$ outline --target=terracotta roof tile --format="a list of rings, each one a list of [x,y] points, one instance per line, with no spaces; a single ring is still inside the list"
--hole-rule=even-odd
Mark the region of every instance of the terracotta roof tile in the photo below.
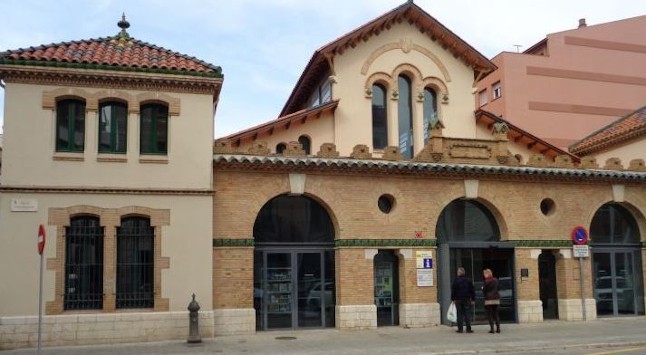
[[[129,37],[117,36],[102,38],[58,43],[0,52],[0,63],[9,64],[18,63],[26,61],[31,65],[45,65],[49,63],[69,63],[83,65],[91,64],[132,69],[145,69],[149,68],[166,70],[178,72],[187,72],[215,76],[221,76],[221,68],[189,56],[185,55]]]
[[[570,151],[578,155],[587,154],[591,152],[601,150],[604,148],[640,135],[646,134],[646,106],[641,108],[594,132],[581,140],[573,144],[569,148]]]

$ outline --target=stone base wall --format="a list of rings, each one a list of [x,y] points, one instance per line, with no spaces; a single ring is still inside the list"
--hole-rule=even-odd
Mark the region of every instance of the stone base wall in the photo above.
[[[440,324],[441,320],[440,307],[439,303],[420,303],[416,304],[399,304],[399,322],[401,327],[416,328],[434,326]]]
[[[543,321],[543,314],[542,301],[538,300],[531,300],[527,301],[518,301],[518,323],[538,323]]]
[[[334,307],[336,308],[335,316],[336,328],[345,330],[376,329],[377,327],[377,311],[375,305],[356,305],[340,306],[338,305]]]
[[[558,304],[559,319],[563,320],[574,321],[579,321],[583,320],[582,304],[581,299],[559,299]],[[596,303],[595,299],[585,299],[586,311],[586,320],[593,320],[597,318],[596,309]]]
[[[256,330],[256,320],[255,309],[242,308],[244,309],[217,309],[213,311],[213,317],[214,331],[218,336],[223,335],[253,334]]]
[[[109,314],[86,314],[43,316],[41,341],[44,347],[116,343],[155,341],[187,339],[189,332],[189,312],[180,312],[115,313]],[[27,317],[0,317],[0,350],[14,349],[28,347],[37,347],[38,335],[38,316],[29,316]],[[214,336],[213,312],[207,311],[199,313],[200,336],[205,338]]]

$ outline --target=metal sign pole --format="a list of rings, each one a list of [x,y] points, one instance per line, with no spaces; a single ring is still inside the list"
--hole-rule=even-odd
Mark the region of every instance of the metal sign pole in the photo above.
[[[583,261],[583,257],[579,257],[580,275],[580,287],[581,299],[582,311],[583,321],[587,320],[585,303],[584,290],[584,280]]]
[[[43,277],[43,260],[44,256],[43,253],[40,253],[40,265],[39,288],[39,295],[38,318],[38,343],[37,348],[38,354],[41,354],[41,342],[42,320],[42,299]]]

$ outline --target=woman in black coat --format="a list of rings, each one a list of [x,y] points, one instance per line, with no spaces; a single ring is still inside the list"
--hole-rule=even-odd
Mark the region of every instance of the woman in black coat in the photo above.
[[[496,326],[496,333],[500,333],[500,323],[498,311],[498,307],[500,303],[500,296],[498,286],[498,279],[493,277],[492,272],[490,269],[483,270],[484,283],[482,289],[484,296],[484,303],[490,328],[489,333],[494,333],[494,322]]]

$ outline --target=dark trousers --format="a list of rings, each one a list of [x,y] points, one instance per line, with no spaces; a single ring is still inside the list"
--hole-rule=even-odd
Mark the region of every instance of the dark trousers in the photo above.
[[[499,329],[500,325],[500,322],[498,310],[498,305],[485,305],[487,316],[488,321],[492,331],[493,330],[494,322],[498,329]]]
[[[466,324],[467,330],[471,330],[471,321],[472,305],[470,300],[454,300],[457,310],[457,325],[458,331],[463,331],[463,325]]]

